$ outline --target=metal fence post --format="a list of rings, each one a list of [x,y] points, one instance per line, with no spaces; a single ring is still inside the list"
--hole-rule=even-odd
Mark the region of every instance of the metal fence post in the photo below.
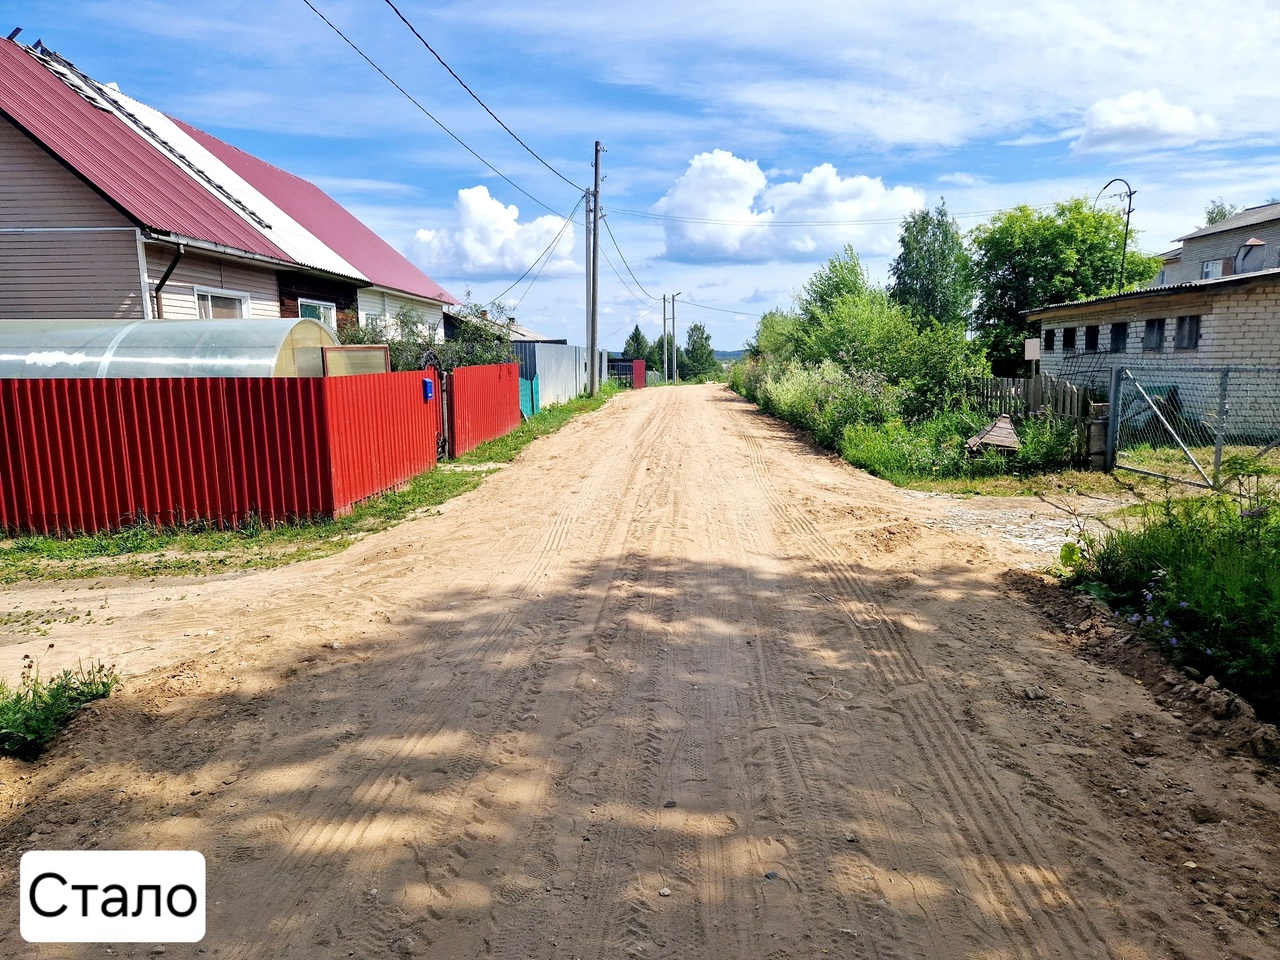
[[[1215,489],[1219,489],[1221,466],[1226,430],[1226,421],[1228,413],[1228,385],[1230,368],[1226,368],[1220,374],[1219,395],[1212,484]]]
[[[1118,366],[1111,371],[1111,380],[1109,394],[1109,409],[1105,459],[1105,472],[1110,472],[1114,469],[1117,453],[1116,449],[1119,423],[1121,410],[1120,402],[1121,396],[1121,389],[1125,368]]]

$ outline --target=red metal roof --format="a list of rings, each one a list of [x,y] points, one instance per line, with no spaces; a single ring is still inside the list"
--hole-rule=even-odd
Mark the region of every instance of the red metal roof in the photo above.
[[[0,111],[88,181],[143,226],[291,263],[293,259],[264,236],[258,229],[117,116],[86,101],[18,43],[0,40]]]
[[[376,285],[451,304],[460,302],[318,187],[179,120],[171,118],[204,147],[301,225],[360,271]]]

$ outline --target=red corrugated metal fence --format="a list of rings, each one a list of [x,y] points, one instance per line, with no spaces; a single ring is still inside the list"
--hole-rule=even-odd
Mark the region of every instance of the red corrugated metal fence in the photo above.
[[[356,501],[402,483],[433,465],[440,422],[438,388],[430,404],[423,400],[423,372],[326,379],[120,379],[0,380],[0,527],[9,532],[91,532],[129,525],[140,517],[161,525],[175,525],[202,518],[220,526],[239,524],[254,514],[266,523],[347,512]]]
[[[450,423],[450,456],[457,457],[469,452],[481,443],[507,434],[521,424],[519,377],[519,365],[515,363],[456,368],[449,376],[448,414]]]
[[[643,388],[646,384],[646,365],[644,360],[634,360],[632,363],[632,388],[635,389]]]

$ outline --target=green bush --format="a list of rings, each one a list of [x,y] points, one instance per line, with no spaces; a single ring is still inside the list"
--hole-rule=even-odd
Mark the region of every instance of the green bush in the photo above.
[[[794,361],[784,365],[776,374],[766,375],[757,391],[759,404],[767,411],[812,434],[816,442],[825,447],[836,448],[847,426],[858,423],[883,423],[896,413],[893,394],[881,378],[871,373],[849,374],[830,360],[811,366]]]
[[[1146,635],[1170,660],[1214,675],[1253,704],[1260,716],[1273,722],[1280,720],[1280,501],[1267,499],[1242,503],[1224,495],[1171,500],[1147,510],[1140,524],[1099,537],[1085,537],[1073,556],[1067,582],[1107,598],[1132,626]]]
[[[39,755],[47,744],[65,727],[75,713],[86,703],[107,697],[119,682],[114,666],[108,668],[100,663],[86,668],[82,664],[75,671],[65,670],[46,681],[40,676],[38,664],[30,655],[24,655],[21,679],[15,689],[0,679],[0,753],[30,760]]]

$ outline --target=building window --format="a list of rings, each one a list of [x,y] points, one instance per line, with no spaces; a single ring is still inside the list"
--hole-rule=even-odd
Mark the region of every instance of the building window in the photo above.
[[[299,306],[299,317],[315,320],[326,325],[331,329],[336,330],[336,303],[317,301],[300,298],[298,302]]]
[[[246,293],[196,287],[195,292],[199,319],[243,319],[249,317],[250,295]]]
[[[1056,330],[1051,329],[1044,332],[1044,352],[1052,352],[1055,350]]]
[[[1063,328],[1063,352],[1075,351],[1076,343],[1076,327]]]
[[[1162,268],[1158,273],[1154,286],[1161,286],[1165,285],[1166,279],[1166,269]]]
[[[1184,316],[1177,318],[1175,337],[1175,348],[1181,350],[1197,350],[1200,336],[1200,316]]]
[[[1220,260],[1213,260],[1203,261],[1201,267],[1201,279],[1210,279],[1222,276],[1222,261]]]
[[[1110,351],[1114,353],[1126,352],[1127,348],[1128,332],[1128,322],[1111,323],[1110,334]]]
[[[1086,352],[1097,352],[1098,348],[1100,327],[1097,325],[1091,325],[1084,328],[1085,335],[1084,338],[1085,344],[1084,348]]]
[[[1143,350],[1150,352],[1159,352],[1163,349],[1165,325],[1165,319],[1150,319],[1145,322],[1143,345]]]

